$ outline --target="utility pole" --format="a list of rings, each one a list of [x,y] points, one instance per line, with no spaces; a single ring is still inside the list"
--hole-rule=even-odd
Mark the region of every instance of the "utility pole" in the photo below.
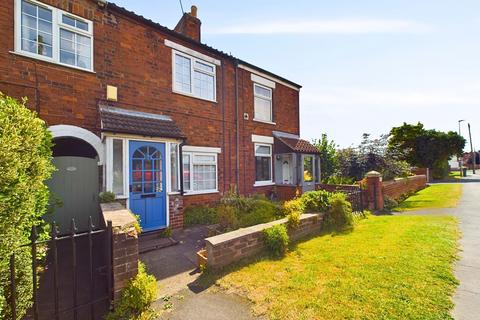
[[[457,158],[458,163],[460,172],[460,176],[463,176],[462,159],[463,161],[463,154],[462,152],[462,156]],[[461,122],[466,121],[464,120],[458,120],[458,133],[460,137],[461,135]]]
[[[470,123],[468,123],[469,138],[470,142],[471,152],[472,161],[473,169],[473,174],[475,174],[476,156],[475,152],[474,152],[472,140],[471,135]]]

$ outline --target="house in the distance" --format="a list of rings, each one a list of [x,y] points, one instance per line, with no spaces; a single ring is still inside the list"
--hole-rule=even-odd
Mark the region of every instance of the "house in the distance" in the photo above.
[[[139,216],[145,231],[182,227],[184,207],[214,202],[234,186],[244,195],[259,193],[281,197],[293,196],[296,186],[306,190],[313,189],[319,174],[317,151],[310,143],[299,139],[299,103],[300,85],[201,43],[201,24],[195,7],[183,15],[173,31],[114,4],[99,0],[4,0],[0,9],[0,28],[4,30],[0,48],[0,91],[17,98],[28,97],[28,106],[46,121],[54,137],[54,162],[58,169],[50,183],[51,190],[64,202],[53,218],[66,230],[72,216],[81,227],[86,225],[87,217],[98,213],[98,193],[102,190],[111,191]]]

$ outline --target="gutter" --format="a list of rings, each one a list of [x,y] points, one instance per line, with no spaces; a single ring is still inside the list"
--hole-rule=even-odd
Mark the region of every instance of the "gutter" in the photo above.
[[[237,188],[237,192],[240,192],[240,145],[239,120],[239,116],[238,112],[239,112],[238,90],[238,68],[239,62],[237,58],[235,61],[235,105],[236,127],[236,176]]]

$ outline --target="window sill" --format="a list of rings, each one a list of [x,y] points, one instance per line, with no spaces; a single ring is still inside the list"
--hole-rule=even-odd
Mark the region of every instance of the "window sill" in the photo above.
[[[255,187],[270,186],[275,185],[275,183],[271,181],[264,181],[260,182],[255,182],[253,186]]]
[[[205,191],[196,191],[184,192],[184,196],[196,195],[209,194],[219,193],[219,191],[217,190],[207,190]]]
[[[213,103],[217,103],[217,100],[214,99],[214,100],[203,98],[190,93],[184,92],[178,90],[172,89],[172,92],[178,94],[193,98],[209,102]]]
[[[173,191],[175,192],[168,192],[168,195],[180,195],[181,193],[177,191]]]
[[[18,51],[8,51],[12,54],[24,57],[42,61],[50,63],[56,65],[73,69],[89,73],[96,74],[96,72],[91,70],[78,67],[56,61],[50,58],[24,52]]]
[[[116,195],[115,198],[115,200],[124,200],[129,198],[129,196],[127,195]]]
[[[254,117],[253,121],[259,122],[272,125],[276,125],[276,123],[274,122],[263,120],[255,119]]]

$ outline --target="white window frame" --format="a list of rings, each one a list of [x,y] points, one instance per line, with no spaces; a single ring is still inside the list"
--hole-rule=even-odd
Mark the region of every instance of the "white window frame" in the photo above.
[[[257,156],[262,157],[270,157],[270,180],[256,180],[256,160],[254,164],[255,166],[255,181],[254,186],[263,186],[272,185],[274,184],[273,177],[273,146],[272,144],[262,143],[254,143],[254,157],[256,158]],[[268,147],[270,151],[269,155],[261,154],[257,154],[256,149],[260,146],[264,146]]]
[[[254,103],[253,101],[254,107],[254,116],[253,120],[259,122],[261,122],[275,125],[275,122],[273,122],[273,89],[270,87],[253,82],[253,89]],[[268,120],[256,118],[256,111],[255,98],[259,98],[270,102],[270,119]],[[256,94],[256,87],[260,87],[261,88],[269,91],[270,93],[270,99],[267,99],[265,96]]]
[[[216,86],[217,82],[216,73],[216,65],[206,61],[184,53],[176,50],[172,50],[172,90],[173,92],[193,97],[204,100],[213,102],[217,102],[216,95]],[[190,60],[191,69],[190,72],[190,91],[184,91],[176,88],[176,83],[175,79],[176,75],[176,64],[175,62],[176,58],[176,54]],[[194,72],[196,71],[206,74],[206,75],[213,76],[213,99],[209,99],[202,97],[195,92],[194,77]],[[198,62],[209,66],[213,68],[213,72],[209,72],[195,67],[195,62]]]
[[[197,152],[187,151],[183,150],[182,155],[182,171],[181,173],[183,177],[183,156],[189,155],[190,159],[189,171],[190,173],[190,189],[183,189],[185,195],[205,194],[210,193],[218,193],[218,154],[211,152]],[[215,160],[209,165],[215,164],[215,175],[216,187],[215,189],[201,190],[193,190],[193,185],[194,181],[193,176],[193,169],[195,162],[195,156],[205,156],[205,155],[209,156],[213,156]],[[207,164],[205,163],[198,163],[201,164]],[[185,180],[184,185],[185,187]]]
[[[73,14],[51,6],[35,0],[25,0],[25,1],[52,11],[52,57],[49,57],[22,50],[22,42],[21,38],[22,34],[21,17],[21,5],[23,0],[15,0],[15,47],[13,53],[28,57],[53,63],[71,68],[77,69],[90,72],[93,72],[94,68],[94,51],[93,22],[91,21]],[[78,66],[60,62],[60,30],[61,28],[90,38],[90,49],[91,63],[90,68],[83,68]],[[63,15],[79,20],[88,24],[88,31],[82,30],[63,23],[62,18]]]
[[[106,140],[106,190],[112,192],[113,192],[113,140],[121,140],[123,144],[122,143],[122,147],[123,157],[122,155],[123,163],[123,194],[119,195],[115,195],[117,199],[125,199],[129,198],[129,158],[128,160],[129,154],[128,150],[129,146],[128,139],[117,137],[107,137]]]
[[[169,170],[167,170],[169,178],[167,185],[167,191],[171,194],[179,194],[181,190],[181,183],[180,174],[183,174],[183,170],[180,167],[182,163],[180,159],[181,154],[180,149],[180,142],[170,142],[166,143],[166,147],[168,147],[168,159],[167,163],[169,166]],[[172,171],[171,170],[171,155],[170,153],[172,144],[176,144],[177,158],[177,184],[178,190],[173,191],[172,189],[171,182]]]

